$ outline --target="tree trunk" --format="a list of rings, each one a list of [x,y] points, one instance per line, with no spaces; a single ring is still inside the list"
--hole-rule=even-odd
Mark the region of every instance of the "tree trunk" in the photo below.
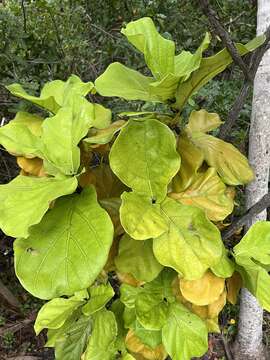
[[[247,186],[246,197],[246,206],[250,207],[263,197],[268,191],[269,172],[270,160],[270,53],[268,50],[265,54],[259,67],[254,82],[254,86],[252,110],[251,124],[249,138],[249,160],[255,174],[255,179],[251,184]],[[238,334],[234,350],[235,358],[241,360],[262,360],[266,359],[266,354],[264,353],[262,341],[262,333],[263,311],[254,297],[246,289],[242,289],[241,295]],[[258,35],[264,32],[270,23],[270,0],[258,0],[257,25],[257,33]],[[266,220],[267,213],[265,211],[253,218],[248,227],[259,220]]]

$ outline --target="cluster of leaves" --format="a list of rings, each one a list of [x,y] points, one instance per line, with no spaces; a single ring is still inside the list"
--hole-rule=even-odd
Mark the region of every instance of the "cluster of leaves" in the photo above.
[[[0,186],[0,226],[6,234],[17,238],[14,243],[16,273],[23,286],[34,296],[48,301],[41,309],[36,319],[35,328],[37,334],[45,328],[49,329],[47,346],[55,348],[56,358],[61,360],[116,359],[130,360],[134,359],[163,360],[169,355],[174,360],[187,360],[207,352],[207,333],[219,331],[218,316],[227,300],[234,303],[242,283],[256,296],[265,309],[270,309],[268,295],[270,278],[267,271],[269,267],[269,222],[258,222],[230,252],[224,247],[219,230],[223,221],[233,210],[234,186],[246,184],[253,179],[253,173],[245,157],[233,146],[209,134],[221,124],[219,115],[202,110],[192,112],[186,125],[181,112],[190,95],[232,62],[226,49],[210,57],[202,57],[210,39],[208,33],[196,53],[184,51],[175,56],[175,44],[159,35],[150,17],[129,23],[122,31],[136,48],[142,52],[153,77],[147,77],[118,63],[114,63],[93,83],[84,83],[74,74],[66,82],[58,80],[47,83],[38,97],[30,95],[17,83],[8,87],[11,93],[42,108],[47,114],[45,120],[36,114],[18,112],[14,120],[0,129],[0,142],[10,154],[15,155],[22,172],[8,184]],[[161,102],[171,109],[169,114],[149,112],[122,114],[112,122],[111,111],[98,104],[89,102],[84,96],[97,91],[104,96],[118,96],[130,100],[137,99]],[[245,45],[237,44],[239,52],[243,54],[256,48],[264,41],[264,37],[258,37]]]

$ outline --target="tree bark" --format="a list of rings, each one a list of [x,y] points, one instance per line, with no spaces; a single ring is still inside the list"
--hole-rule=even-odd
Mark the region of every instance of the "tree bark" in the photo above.
[[[269,49],[265,54],[258,69],[254,82],[251,124],[249,138],[249,160],[255,174],[255,178],[253,182],[247,186],[246,195],[246,202],[247,208],[251,207],[266,194],[268,193],[269,169],[270,163],[270,68],[270,53]],[[247,289],[242,289],[241,295],[238,334],[235,345],[234,352],[235,358],[241,360],[263,360],[267,358],[263,348],[262,337],[262,333],[263,311],[254,297]],[[270,23],[270,0],[258,0],[257,25],[257,33],[258,35],[264,32]],[[266,220],[267,216],[266,210],[252,218],[249,222],[247,229],[258,220]]]

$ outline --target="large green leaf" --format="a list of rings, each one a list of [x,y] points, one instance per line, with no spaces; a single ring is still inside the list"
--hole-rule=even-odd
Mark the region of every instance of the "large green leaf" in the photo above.
[[[159,202],[163,200],[167,192],[167,185],[179,169],[180,165],[180,158],[176,150],[176,144],[173,132],[165,125],[156,120],[152,119],[140,120],[129,120],[128,125],[124,127],[121,131],[112,147],[110,154],[110,164],[113,171],[120,179],[120,180],[139,194],[147,196],[154,201]]]
[[[150,94],[149,87],[150,83],[154,81],[154,79],[150,77],[147,77],[134,70],[130,69],[127,67],[117,62],[116,62],[109,65],[105,72],[98,77],[95,82],[95,87],[99,93],[103,96],[115,96],[129,100],[135,100],[154,101]],[[158,101],[158,98],[155,100]]]
[[[97,286],[92,286],[90,289],[90,300],[83,306],[82,310],[83,314],[87,316],[91,315],[100,310],[101,310],[114,295],[114,291],[110,284],[106,284],[102,284]]]
[[[147,65],[156,79],[161,79],[169,73],[174,73],[174,65],[175,45],[173,41],[165,39],[160,35],[156,29],[152,19],[148,17],[145,17],[138,20],[130,22],[121,31],[127,38],[129,42],[133,44],[136,48],[144,54],[145,60]]]
[[[87,291],[79,291],[76,295],[71,297],[67,299],[63,298],[57,298],[53,299],[45,304],[39,311],[36,319],[34,328],[37,336],[44,328],[53,329],[58,329],[63,326],[66,321],[75,310],[87,300],[88,296]]]
[[[119,245],[119,252],[115,260],[116,267],[119,272],[127,273],[131,274],[138,280],[149,282],[156,278],[161,271],[164,266],[160,265],[154,256],[152,248],[152,240],[140,241],[134,240],[126,234],[121,238]]]
[[[94,321],[94,325],[92,333],[84,356],[84,360],[114,360],[116,351],[115,346],[115,342],[117,335],[117,325],[115,317],[113,312],[106,310],[100,310],[96,315]]]
[[[80,360],[82,355],[85,350],[88,340],[92,330],[92,319],[83,315],[79,315],[70,319],[72,320],[67,322],[61,329],[56,330],[55,335],[56,339],[54,344],[55,350],[55,356],[56,360]]]
[[[67,107],[65,108],[61,108],[56,115],[45,119],[42,126],[43,130],[42,138],[43,146],[43,155],[50,164],[66,175],[76,174],[80,164],[80,151],[77,146],[78,142],[74,137],[73,129],[75,125],[71,108]],[[85,129],[84,133],[80,134],[82,138],[86,134],[88,129]]]
[[[217,174],[215,168],[208,168],[206,172],[200,173],[198,175],[194,182],[183,192],[177,193],[171,193],[170,196],[181,203],[185,205],[193,205],[204,210],[208,218],[213,221],[221,221],[225,219],[233,210],[234,204],[233,198],[226,192],[226,187]]]
[[[95,87],[100,94],[104,96],[115,96],[129,100],[140,100],[156,102],[164,102],[169,99],[173,99],[179,82],[179,76],[170,73],[159,80],[155,80],[154,78],[145,76],[140,73],[117,62],[116,62],[109,65],[105,72],[98,77],[95,82]]]
[[[167,322],[162,330],[162,340],[166,350],[174,360],[189,360],[194,357],[202,356],[208,350],[208,333],[207,328],[203,320],[202,320],[196,315],[191,312],[180,303],[174,303],[170,305],[169,316]]]
[[[234,185],[234,186],[248,183],[253,180],[254,175],[252,170],[248,163],[247,158],[235,147],[233,145],[215,137],[201,132],[192,132],[191,135],[191,139],[194,144],[201,150],[208,165],[215,168],[220,176],[223,182],[230,185]]]
[[[188,51],[182,51],[179,55],[175,56],[174,63],[174,70],[175,74],[182,78],[184,79],[182,80],[187,80],[191,73],[199,68],[202,58],[203,51],[207,49],[210,43],[210,36],[207,32],[200,46],[196,51],[194,54],[193,54]]]
[[[219,262],[221,258],[223,245],[219,231],[216,226],[209,221],[203,211],[197,207],[182,205],[174,200],[168,198],[161,204],[161,208],[168,221],[169,228],[168,232],[153,240],[153,251],[158,261],[165,266],[173,267],[184,279],[192,280],[201,278],[205,272],[209,267],[213,266]]]
[[[41,132],[41,126],[43,119],[36,115],[34,115],[24,112],[18,112],[14,120],[12,120],[6,125],[0,128],[0,144],[5,147],[8,152],[15,155],[19,155],[29,157],[41,156],[40,145],[40,140],[39,136]]]
[[[179,85],[176,95],[176,106],[180,111],[191,96],[214,77],[226,69],[233,61],[227,49],[224,49],[219,52],[211,57],[203,58],[201,62],[198,70],[194,71],[188,80]],[[244,55],[260,46],[265,40],[265,36],[261,35],[252,40],[245,45],[240,44],[236,44],[236,47],[240,55]]]
[[[152,200],[145,196],[138,195],[134,192],[124,192],[121,197],[122,201],[120,209],[120,215],[121,223],[126,232],[132,237],[137,240],[144,240],[157,237],[164,233],[168,228],[167,223],[163,216],[161,212],[160,203],[153,203]]]
[[[234,248],[234,253],[235,261],[239,266],[236,270],[240,272],[244,282],[244,285],[258,300],[263,308],[270,311],[270,301],[269,297],[270,287],[270,277],[268,273],[270,262],[270,222],[266,221],[259,221],[253,225],[239,243]]]
[[[59,199],[52,210],[48,212],[39,225],[32,228],[28,240],[18,239],[14,242],[15,254],[15,266],[17,275],[23,286],[35,296],[44,299],[48,299],[62,295],[69,295],[92,284],[106,263],[113,238],[113,226],[108,214],[98,205],[95,191],[93,187],[84,188],[82,193]]]
[[[28,238],[29,232],[29,227],[39,223],[49,207],[52,201],[61,196],[73,193],[76,190],[77,182],[76,178],[71,177],[57,178],[42,178],[23,176],[19,175],[9,183],[5,185],[0,185],[0,210],[1,214],[0,221],[0,227],[8,236]]]
[[[160,330],[165,323],[168,315],[169,303],[174,301],[174,297],[172,291],[172,281],[175,276],[175,272],[165,269],[156,279],[149,283],[146,283],[143,288],[138,294],[135,301],[135,306],[137,318],[138,320],[145,329],[152,330]]]

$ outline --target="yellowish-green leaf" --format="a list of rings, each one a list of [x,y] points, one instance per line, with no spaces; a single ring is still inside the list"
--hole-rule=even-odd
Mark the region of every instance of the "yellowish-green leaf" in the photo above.
[[[76,178],[42,178],[23,176],[20,175],[6,185],[0,185],[0,210],[1,214],[0,221],[0,227],[8,236],[28,238],[29,232],[29,227],[39,223],[46,212],[49,208],[51,202],[61,196],[73,193],[76,190],[77,184]]]
[[[206,34],[199,48],[198,48],[194,54],[193,54],[188,51],[182,51],[179,55],[175,56],[174,63],[175,61],[174,67],[175,65],[175,74],[182,78],[183,78],[184,81],[188,79],[191,73],[199,68],[202,58],[203,51],[207,49],[210,43],[211,38],[209,33],[206,33]]]
[[[90,289],[90,298],[88,302],[82,307],[82,311],[84,315],[89,316],[102,309],[107,303],[114,295],[114,291],[110,284],[106,284],[102,284],[97,286],[92,286]]]
[[[173,41],[165,39],[160,35],[156,29],[152,19],[148,17],[145,17],[138,20],[130,22],[121,31],[127,38],[129,42],[133,44],[136,48],[144,54],[145,60],[147,65],[156,79],[160,79],[169,73],[174,73],[174,65],[175,45]]]
[[[208,164],[210,166],[215,168],[220,176],[223,182],[227,184],[236,186],[237,185],[246,184],[252,181],[254,175],[246,157],[235,147],[233,145],[215,137],[201,132],[195,132],[191,134],[191,140],[203,153],[205,160]]]
[[[97,130],[91,129],[89,133],[87,138],[83,140],[85,142],[83,143],[92,144],[106,144],[111,141],[113,137],[126,123],[126,121],[122,120],[118,120],[109,125],[109,127],[103,129]]]
[[[88,296],[87,291],[85,292],[80,292],[83,296],[74,296],[67,299],[63,298],[57,298],[53,299],[42,306],[38,313],[35,323],[34,328],[37,336],[44,328],[53,329],[58,329],[63,326],[65,322],[76,309],[86,301],[85,296]]]
[[[115,317],[112,311],[105,310],[100,310],[96,315],[94,321],[94,325],[92,333],[84,356],[84,360],[114,360],[116,351],[114,345],[117,335],[117,325]]]
[[[166,220],[161,212],[161,208],[159,203],[155,203],[148,197],[139,195],[135,192],[124,192],[121,197],[122,201],[120,209],[120,217],[121,223],[126,232],[132,237],[137,240],[145,240],[151,238],[155,238],[159,236],[168,230],[168,226]]]
[[[180,85],[176,94],[176,106],[180,111],[191,96],[214,77],[226,69],[233,61],[227,49],[224,49],[219,52],[211,57],[203,58],[200,64],[200,68],[193,72],[189,79]],[[265,35],[260,35],[245,45],[240,44],[236,44],[236,47],[240,55],[244,55],[260,46],[265,40]]]
[[[219,231],[207,218],[202,210],[193,206],[186,206],[179,203],[172,199],[167,198],[161,205],[162,212],[167,219],[169,227],[168,232],[153,240],[153,251],[158,261],[165,266],[173,267],[181,276],[188,280],[193,280],[201,278],[207,269],[220,261],[222,254],[223,245]]]
[[[269,297],[270,285],[270,277],[268,273],[268,268],[270,264],[270,222],[266,221],[259,221],[253,225],[238,244],[234,248],[234,254],[235,260],[238,265],[237,270],[240,274],[243,280],[243,284],[258,300],[262,307],[268,311],[270,311],[270,301]]]
[[[117,62],[114,62],[108,66],[104,73],[97,78],[95,82],[95,87],[99,93],[103,96],[115,96],[129,100],[135,100],[154,101],[155,99],[151,98],[149,87],[150,83],[154,81],[154,79],[150,77],[147,77],[134,70],[130,69],[127,67]],[[158,98],[155,100],[158,101]]]
[[[194,357],[202,356],[208,350],[208,332],[205,323],[196,315],[191,312],[184,306],[178,303],[174,303],[170,305],[169,317],[166,324],[162,330],[162,338],[164,346],[170,356],[175,360],[189,360]]]
[[[235,270],[235,262],[231,260],[228,256],[228,252],[223,245],[223,253],[221,258],[219,262],[215,265],[211,267],[212,272],[217,276],[223,278],[227,278],[231,277]]]
[[[14,120],[11,120],[7,125],[0,127],[0,144],[5,147],[8,152],[15,155],[25,156],[31,158],[41,155],[40,143],[41,126],[43,119],[36,115],[32,115],[28,113],[24,112],[18,112]]]
[[[115,174],[120,178],[120,180],[139,194],[147,196],[152,200],[158,202],[162,201],[166,195],[168,184],[179,169],[180,165],[180,157],[176,150],[176,144],[173,132],[165,125],[154,119],[138,120],[129,120],[128,124],[121,131],[113,145],[110,154],[110,165]]]
[[[209,168],[206,172],[198,174],[195,180],[184,192],[176,193],[170,193],[170,197],[180,202],[185,205],[193,205],[204,210],[208,218],[213,221],[222,221],[233,211],[234,203],[233,199],[227,195],[226,191],[226,187],[217,174],[215,168]]]
[[[203,109],[202,109],[198,111],[192,111],[190,116],[189,119],[188,125],[186,127],[187,131],[192,133],[193,132],[201,132],[205,133],[215,129],[221,125],[222,123],[218,114],[214,113],[210,113]]]
[[[28,239],[17,239],[14,245],[16,274],[24,287],[35,296],[44,299],[48,299],[59,296],[72,294],[76,291],[86,288],[93,283],[105,265],[113,239],[113,226],[108,214],[98,204],[94,187],[88,187],[81,193],[59,199],[52,210],[47,213],[40,224],[32,228]]]
[[[174,272],[168,269],[164,269],[156,279],[149,283],[146,283],[142,289],[138,294],[135,301],[135,306],[137,318],[138,320],[145,329],[152,330],[160,330],[166,322],[168,314],[169,304],[175,300],[173,293],[172,286],[172,282],[175,276]]]
[[[149,282],[156,278],[161,271],[164,266],[160,265],[154,256],[152,248],[152,240],[141,241],[137,241],[125,234],[121,239],[119,245],[119,251],[118,255],[115,259],[115,262],[117,270],[124,273],[130,273],[138,280]]]
[[[197,176],[199,168],[202,166],[204,159],[202,151],[195,146],[193,144],[185,134],[182,134],[178,139],[177,145],[177,149],[181,157],[181,166],[179,171],[175,177],[173,178],[172,185],[173,192],[177,192],[178,193],[183,191],[188,188]]]

